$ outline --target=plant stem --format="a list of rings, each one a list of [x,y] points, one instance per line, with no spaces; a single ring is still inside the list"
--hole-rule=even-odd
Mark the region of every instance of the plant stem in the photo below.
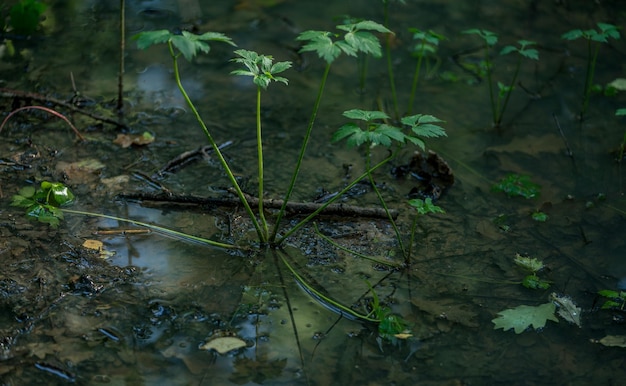
[[[259,202],[258,206],[259,216],[263,229],[264,237],[260,240],[263,242],[267,241],[268,233],[268,229],[267,222],[264,215],[263,199],[264,191],[264,178],[263,171],[264,173],[263,152],[262,136],[260,111],[261,109],[261,86],[257,86],[257,106],[256,104],[257,114],[256,118],[257,124],[257,143],[258,165],[258,196]]]
[[[181,82],[177,59],[172,43],[168,40],[168,45],[173,62],[174,73],[177,86],[201,127],[204,132],[227,175],[240,200],[252,222],[261,243],[267,242],[267,240],[263,232],[255,215],[246,199],[244,194],[239,185],[221,151],[218,145],[211,135],[207,127],[193,103],[186,92]]]
[[[518,76],[519,70],[521,66],[521,55],[518,59],[517,65],[511,82],[510,84],[503,103],[502,106],[499,105],[501,97],[498,98],[497,119],[494,123],[495,127],[499,127],[501,123],[505,109],[506,109],[510,96],[512,93],[514,85]]]
[[[395,118],[398,121],[400,116],[399,111],[394,75],[391,54],[391,34],[388,32],[385,40],[386,44],[385,45],[387,61],[388,72],[393,104],[394,108]],[[389,0],[384,0],[384,26],[388,28],[388,6]]]
[[[287,206],[295,185],[309,140],[311,136],[312,130],[320,104],[326,81],[328,77],[331,65],[331,63],[327,63],[322,78],[311,116],[310,115],[309,123],[301,147],[298,159],[288,188],[281,208],[276,218],[273,231],[270,240],[271,244],[275,241],[279,226]]]
[[[580,116],[580,120],[582,121],[585,113],[586,113],[588,106],[593,85],[593,81],[598,53],[599,53],[600,44],[596,43],[595,46],[595,50],[592,56],[592,42],[590,38],[588,41],[588,59],[587,68],[584,91],[583,99],[583,103],[581,109]]]
[[[491,63],[489,57],[489,45],[485,43],[485,63],[489,92],[490,99],[492,110],[492,118],[493,118],[492,122],[494,126],[497,119],[496,114],[497,116],[497,109],[496,104],[494,98],[492,81],[491,70]]]
[[[369,146],[366,151],[366,172],[372,188],[377,196],[380,203],[383,208],[387,214],[390,222],[394,230],[400,248],[406,263],[408,257],[400,232],[395,221],[390,213],[387,205],[380,191],[377,187],[372,174],[373,169],[370,169],[371,157],[371,149]]]
[[[422,41],[422,48],[415,70],[411,90],[410,97],[407,109],[407,115],[411,115],[413,107],[415,95],[419,77],[423,57],[425,50],[425,45]]]
[[[141,226],[172,236],[183,239],[186,239],[221,248],[228,249],[246,249],[231,244],[227,244],[191,235],[155,225],[124,218],[102,214],[83,211],[62,208],[58,208],[65,213],[84,215],[87,216],[103,218],[129,223],[136,225]]]
[[[120,59],[119,63],[118,86],[118,94],[117,107],[118,119],[120,120],[120,124],[123,120],[124,114],[123,108],[124,106],[123,93],[123,81],[125,69],[125,0],[120,0]]]
[[[345,187],[333,197],[322,206],[302,220],[280,237],[276,243],[277,246],[282,243],[285,239],[298,230],[312,219],[314,218],[328,206],[337,200],[341,197],[359,182],[368,176],[368,173],[374,171],[380,167],[384,165],[394,158],[395,158],[396,152],[395,152],[377,164],[369,170],[365,172],[358,177]]]

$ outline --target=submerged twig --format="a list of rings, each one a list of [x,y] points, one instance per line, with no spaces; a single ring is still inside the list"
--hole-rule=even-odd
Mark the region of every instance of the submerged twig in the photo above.
[[[46,107],[40,106],[25,106],[14,110],[8,114],[0,125],[0,133],[4,126],[9,119],[15,114],[21,111],[31,109],[36,109],[44,111],[53,115],[65,121],[69,125],[76,135],[81,141],[85,140],[84,138],[75,126],[62,114],[52,109]]]
[[[60,106],[73,112],[85,115],[95,120],[126,128],[126,126],[121,124],[114,119],[101,116],[90,112],[75,106],[70,103],[51,97],[35,93],[27,92],[5,88],[0,88],[0,98],[15,98],[28,100]]]
[[[174,204],[182,204],[199,205],[219,207],[231,207],[241,205],[240,199],[233,197],[202,197],[189,195],[138,193],[126,193],[118,195],[118,198],[133,200],[150,201]],[[378,218],[388,219],[387,213],[382,208],[366,208],[344,204],[330,204],[320,213],[326,215]],[[312,213],[326,204],[320,203],[312,203],[288,202],[286,206],[287,213],[295,214],[307,214]],[[263,199],[263,207],[270,209],[280,209],[284,203],[281,199]],[[245,197],[250,207],[258,207],[259,201],[257,198],[246,195]],[[390,209],[390,212],[394,219],[399,215],[398,210]]]

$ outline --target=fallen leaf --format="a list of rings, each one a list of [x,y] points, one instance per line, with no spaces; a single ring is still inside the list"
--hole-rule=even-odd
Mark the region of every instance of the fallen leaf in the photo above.
[[[209,350],[215,350],[220,354],[224,354],[230,351],[246,347],[246,343],[242,339],[235,337],[218,337],[199,346],[200,349]]]
[[[591,339],[591,342],[595,343],[599,343],[605,346],[614,347],[626,347],[626,336],[625,336],[608,335],[603,338],[599,340],[597,340]]]
[[[564,319],[569,322],[581,327],[581,322],[580,318],[581,312],[581,308],[576,306],[573,301],[569,297],[562,295],[558,295],[555,293],[550,294],[550,298],[558,307],[557,314]]]
[[[554,303],[551,302],[534,307],[523,305],[517,307],[513,309],[509,309],[499,312],[498,317],[492,320],[495,329],[501,328],[506,331],[512,328],[517,335],[523,332],[530,326],[531,326],[535,329],[543,328],[548,320],[551,320],[558,323],[558,320],[554,314],[556,307]]]
[[[94,250],[101,251],[103,247],[103,243],[101,241],[97,240],[88,239],[84,241],[83,246],[83,247]]]
[[[149,144],[154,142],[155,138],[152,134],[147,131],[141,134],[118,134],[116,138],[113,143],[117,144],[124,148],[130,147],[132,145],[140,146]]]

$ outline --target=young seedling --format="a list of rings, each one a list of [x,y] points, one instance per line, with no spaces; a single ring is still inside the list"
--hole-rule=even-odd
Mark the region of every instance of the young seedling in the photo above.
[[[516,265],[531,273],[525,277],[522,282],[522,285],[527,288],[534,289],[546,289],[550,287],[550,282],[538,277],[537,273],[545,268],[543,262],[535,258],[526,257],[516,254],[514,261]]]
[[[538,60],[539,58],[537,49],[529,48],[528,47],[535,44],[535,42],[524,40],[519,40],[518,43],[520,46],[519,48],[511,45],[506,46],[501,50],[500,55],[506,55],[513,52],[517,52],[519,55],[513,77],[507,87],[499,81],[497,85],[499,89],[497,103],[495,108],[496,112],[496,118],[494,122],[494,127],[500,127],[503,115],[516,82],[521,64],[522,58]]]
[[[414,208],[416,212],[414,216],[413,221],[411,228],[411,233],[409,247],[407,255],[408,257],[406,263],[408,263],[412,253],[412,249],[414,242],[414,237],[416,232],[417,226],[417,221],[419,217],[432,213],[438,213],[442,214],[446,213],[445,210],[438,206],[433,203],[431,198],[429,197],[422,199],[412,199],[408,201],[409,205]]]
[[[395,143],[398,149],[408,142],[418,146],[424,152],[426,144],[418,137],[425,137],[429,138],[446,136],[444,129],[437,124],[444,122],[434,116],[419,114],[402,118],[400,123],[411,129],[406,132],[401,128],[385,123],[390,118],[385,112],[354,109],[342,113],[347,118],[355,120],[361,125],[353,122],[343,125],[334,134],[332,140],[336,142],[346,138],[348,147],[358,147],[366,143],[365,170],[371,186],[383,208],[386,212],[394,230],[403,255],[406,259],[408,254],[395,221],[389,212],[388,207],[373,178],[371,164],[371,148],[378,145],[390,147]]]
[[[503,192],[510,197],[519,196],[529,199],[538,197],[540,193],[541,187],[531,181],[529,176],[516,174],[507,174],[499,183],[495,184],[492,188],[494,191]]]
[[[345,32],[341,40],[340,35],[325,31],[318,31],[310,30],[301,33],[296,39],[307,43],[301,48],[300,52],[315,52],[326,64],[313,108],[295,167],[281,208],[277,216],[270,240],[271,243],[275,242],[281,221],[295,185],[318,112],[321,100],[332,63],[343,53],[350,56],[355,56],[360,52],[378,57],[382,56],[380,41],[369,31],[382,32],[392,32],[383,26],[373,21],[361,21],[354,23],[346,23],[336,27],[340,30]],[[288,233],[293,233],[293,227]],[[298,227],[305,225],[301,222]],[[284,235],[280,240],[284,240]]]
[[[493,122],[496,122],[496,105],[494,97],[492,81],[492,62],[490,56],[490,50],[494,47],[498,40],[498,35],[488,30],[476,29],[471,29],[463,31],[464,34],[476,35],[484,40],[484,45],[483,49],[484,53],[484,58],[481,62],[480,66],[485,72],[489,91],[490,101],[492,109]]]
[[[156,44],[166,43],[173,62],[174,74],[177,86],[205,134],[208,140],[226,173],[231,184],[235,190],[258,235],[259,241],[263,243],[267,241],[266,233],[260,225],[233,173],[222,153],[217,143],[212,136],[194,104],[189,97],[181,82],[178,62],[178,58],[181,54],[186,60],[191,61],[200,52],[208,53],[210,49],[208,42],[214,41],[221,42],[234,46],[237,46],[230,38],[223,34],[214,32],[207,32],[201,35],[196,35],[183,30],[181,34],[174,34],[167,30],[159,30],[157,31],[146,31],[133,36],[133,39],[137,41],[138,48],[145,49]]]
[[[412,82],[411,90],[407,110],[407,115],[412,114],[413,106],[421,68],[423,60],[426,57],[432,56],[436,57],[437,48],[441,40],[445,39],[445,37],[431,30],[427,31],[424,31],[410,27],[409,31],[413,33],[413,39],[418,41],[412,49],[412,55],[418,58]]]
[[[483,39],[485,43],[484,49],[485,55],[482,65],[485,71],[487,78],[492,114],[493,123],[494,127],[500,127],[503,115],[506,108],[518,76],[522,58],[537,60],[539,59],[537,50],[529,47],[536,43],[526,40],[518,40],[519,48],[511,45],[505,46],[500,52],[501,57],[502,56],[516,51],[519,55],[513,77],[508,85],[497,81],[498,91],[497,100],[494,94],[494,90],[492,82],[492,70],[493,64],[490,58],[490,52],[497,42],[498,38],[496,34],[487,30],[473,29],[464,31],[464,33],[477,35]]]
[[[57,228],[63,217],[63,213],[59,207],[71,204],[75,198],[71,190],[61,183],[43,181],[38,189],[32,186],[28,186],[21,189],[18,194],[13,196],[11,206],[26,208],[26,216],[32,219],[35,219],[40,222],[49,224],[53,228]]]
[[[263,194],[264,190],[263,186],[264,176],[263,149],[261,123],[261,89],[266,90],[269,85],[272,81],[288,84],[288,80],[286,78],[274,75],[283,72],[291,67],[292,63],[287,61],[273,63],[273,56],[260,55],[253,51],[243,50],[236,50],[234,53],[240,57],[231,60],[237,63],[243,64],[248,70],[235,70],[230,73],[236,75],[249,76],[253,77],[253,82],[257,87],[256,120],[257,149],[258,157],[258,197],[259,201],[258,208],[263,232],[263,236],[260,242],[266,242],[269,236],[269,232],[267,222],[265,218],[263,206]]]
[[[617,27],[613,25],[605,23],[597,23],[598,30],[591,29],[587,30],[575,29],[563,34],[560,38],[567,40],[575,40],[582,38],[587,40],[587,63],[584,88],[583,93],[583,99],[579,119],[582,120],[587,110],[593,86],[593,81],[597,59],[601,43],[608,43],[608,38],[616,39],[620,39],[620,34]]]

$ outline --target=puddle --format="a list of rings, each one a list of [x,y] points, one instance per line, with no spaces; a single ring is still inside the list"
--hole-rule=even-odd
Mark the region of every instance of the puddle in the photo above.
[[[419,216],[411,266],[395,270],[379,262],[403,264],[393,230],[387,220],[325,217],[318,221],[319,232],[338,245],[378,259],[378,264],[335,247],[309,226],[288,239],[284,250],[260,252],[222,250],[160,232],[132,233],[144,228],[117,220],[68,214],[57,230],[26,219],[9,201],[23,186],[47,180],[64,181],[78,197],[72,208],[140,221],[205,238],[245,245],[256,236],[241,208],[143,203],[119,199],[118,194],[171,192],[199,196],[225,196],[228,182],[214,156],[201,156],[174,173],[154,174],[174,158],[208,144],[177,90],[166,49],[137,50],[129,40],[126,55],[126,122],[131,133],[149,132],[156,137],[151,144],[123,149],[113,143],[118,131],[75,112],[67,115],[90,140],[79,144],[66,124],[39,111],[18,113],[0,133],[0,379],[5,384],[276,384],[553,384],[555,379],[568,384],[609,383],[624,371],[624,349],[591,342],[608,335],[624,336],[623,312],[600,309],[599,289],[624,289],[625,172],[611,154],[623,137],[623,123],[614,117],[615,110],[626,106],[623,96],[592,95],[586,120],[576,120],[585,68],[586,45],[562,41],[559,35],[576,27],[589,28],[597,21],[625,24],[617,3],[549,2],[450,5],[443,0],[423,4],[389,4],[397,38],[392,53],[401,106],[406,103],[415,63],[408,51],[412,40],[407,28],[433,29],[449,38],[440,44],[440,62],[432,77],[421,77],[414,110],[444,119],[448,138],[426,141],[452,168],[455,182],[437,202],[447,214]],[[197,23],[200,30],[225,32],[242,47],[295,62],[294,69],[284,73],[290,85],[272,84],[262,98],[267,197],[280,198],[288,183],[325,65],[313,55],[297,55],[296,37],[300,31],[332,29],[344,14],[382,21],[382,10],[362,1],[302,4],[286,1],[211,2],[190,13],[184,1],[134,1],[127,10],[128,35],[142,30],[171,28]],[[50,4],[50,23],[41,38],[15,42],[21,56],[0,61],[1,87],[69,99],[76,93],[110,109],[117,94],[117,8],[111,5],[85,1],[71,5]],[[294,199],[306,202],[337,191],[364,169],[362,152],[329,142],[333,132],[347,121],[340,114],[350,108],[392,110],[385,59],[369,60],[365,91],[359,91],[358,59],[341,57],[333,65]],[[183,82],[218,142],[230,144],[223,151],[246,191],[256,190],[255,89],[249,80],[230,76],[232,48],[214,43],[210,53],[191,64],[181,63]],[[480,62],[479,40],[460,31],[481,27],[501,34],[498,46],[524,39],[539,41],[540,61],[523,63],[501,130],[492,128],[487,86],[457,64]],[[581,328],[564,320],[521,334],[493,329],[496,313],[519,306],[547,303],[552,292],[567,295],[581,308]],[[404,150],[395,164],[375,174],[389,206],[400,209],[400,233],[409,235],[414,213],[405,200],[418,184],[410,174],[396,180],[390,170],[411,161],[412,150]],[[369,285],[390,310],[407,321],[412,337],[388,341],[378,339],[377,327],[363,320],[374,301]],[[621,39],[601,48],[595,81],[603,85],[621,76],[626,50]],[[508,173],[525,174],[542,187],[539,199],[510,198],[491,187]],[[516,254],[541,259],[547,267],[539,275],[552,284],[548,290],[529,290],[520,284],[526,273],[514,264]],[[517,64],[512,57],[494,57],[494,79],[508,79]],[[222,354],[208,349],[207,341],[231,337],[237,348]],[[366,188],[344,203],[376,207],[376,196]],[[81,246],[87,239],[101,240],[105,254]],[[540,210],[550,216],[547,222],[534,221],[530,214]],[[340,317],[341,307],[352,308],[361,316]],[[2,94],[2,111],[11,111],[13,100]],[[87,159],[93,169],[67,168]],[[302,284],[303,279],[321,292],[321,297]],[[373,156],[381,160],[386,150],[377,147]],[[296,279],[283,259],[304,278]],[[115,118],[115,113],[99,108],[98,113]],[[288,217],[284,225],[295,224],[297,217]]]

